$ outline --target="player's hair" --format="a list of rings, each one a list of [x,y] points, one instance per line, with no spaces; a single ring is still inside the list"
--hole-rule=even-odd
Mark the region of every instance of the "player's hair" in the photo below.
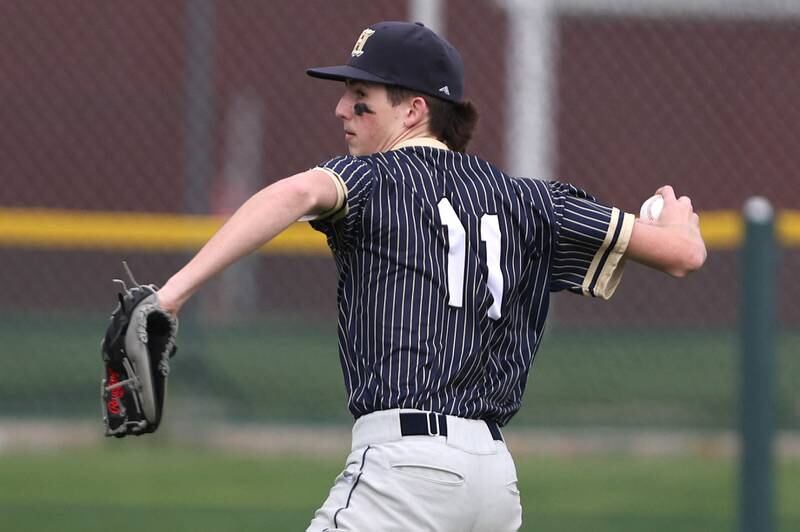
[[[387,86],[387,96],[391,104],[395,106],[413,97],[422,97],[428,105],[430,118],[429,129],[434,136],[441,140],[453,151],[464,152],[471,139],[479,117],[476,107],[470,101],[460,102],[451,102],[397,86]]]

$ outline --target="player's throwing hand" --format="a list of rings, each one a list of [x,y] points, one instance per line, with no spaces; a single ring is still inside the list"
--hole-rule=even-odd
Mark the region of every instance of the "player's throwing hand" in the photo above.
[[[677,197],[672,186],[664,185],[657,190],[655,194],[663,198],[663,207],[658,215],[649,219],[639,218],[635,226],[625,255],[644,264],[661,270],[675,277],[683,277],[689,273],[698,269],[703,265],[707,257],[707,251],[700,231],[699,216],[694,212],[691,199],[687,196]]]

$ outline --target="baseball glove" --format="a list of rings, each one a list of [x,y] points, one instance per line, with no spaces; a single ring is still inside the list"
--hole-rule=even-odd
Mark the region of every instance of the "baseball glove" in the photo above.
[[[114,280],[122,286],[123,292],[118,293],[118,304],[112,313],[101,346],[102,357],[105,368],[105,376],[101,384],[101,405],[106,436],[124,437],[131,434],[138,435],[153,432],[159,427],[166,395],[169,360],[176,352],[177,319],[159,306],[155,285],[138,285],[126,263],[122,262],[134,287],[128,288],[124,281]]]

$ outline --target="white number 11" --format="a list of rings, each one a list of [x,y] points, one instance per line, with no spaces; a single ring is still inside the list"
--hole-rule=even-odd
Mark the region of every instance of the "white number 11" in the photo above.
[[[449,244],[447,269],[448,279],[449,306],[463,308],[465,262],[466,254],[466,232],[448,199],[444,198],[438,204],[439,213],[443,224],[447,227]],[[502,236],[499,227],[498,215],[484,214],[481,218],[480,232],[482,241],[485,242],[488,273],[488,288],[494,299],[493,303],[488,312],[489,317],[495,320],[501,318],[501,308],[504,288],[501,267]]]

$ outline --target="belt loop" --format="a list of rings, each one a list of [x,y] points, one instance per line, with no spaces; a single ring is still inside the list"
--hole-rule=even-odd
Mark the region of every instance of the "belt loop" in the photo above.
[[[428,435],[433,436],[437,436],[440,434],[439,419],[437,414],[433,412],[429,412],[426,417],[427,423]],[[433,424],[432,419],[435,420],[436,430],[435,432],[432,432],[432,426]]]

